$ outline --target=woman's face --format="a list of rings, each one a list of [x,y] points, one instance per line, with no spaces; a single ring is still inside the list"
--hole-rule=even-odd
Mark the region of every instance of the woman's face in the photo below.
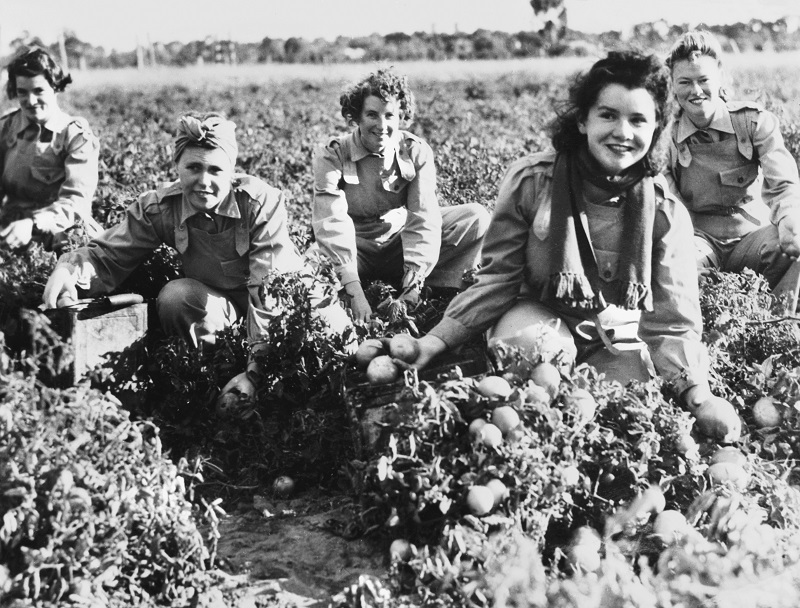
[[[191,206],[198,211],[209,211],[215,209],[230,193],[233,176],[233,168],[227,154],[220,148],[208,149],[195,146],[188,146],[180,156],[177,166],[179,178],[184,196]]]
[[[707,55],[702,55],[694,60],[682,60],[675,63],[672,68],[672,79],[674,94],[678,103],[687,116],[697,127],[704,128],[708,126],[712,120],[715,112],[715,102],[719,96],[722,80],[721,70],[717,60]]]
[[[649,150],[656,127],[656,104],[650,93],[644,88],[629,89],[619,84],[610,84],[601,90],[595,103],[589,110],[587,117],[578,124],[580,132],[586,135],[589,151],[609,175],[616,175],[643,159]]]
[[[385,101],[378,96],[371,95],[365,98],[361,114],[357,121],[362,144],[371,152],[381,154],[388,147],[399,128],[400,116],[400,105],[394,96]]]
[[[43,74],[34,76],[16,76],[16,99],[23,113],[32,121],[43,125],[51,117],[58,107],[55,91]]]

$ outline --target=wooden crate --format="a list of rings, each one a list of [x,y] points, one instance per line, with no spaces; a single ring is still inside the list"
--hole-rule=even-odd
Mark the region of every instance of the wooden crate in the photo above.
[[[51,317],[54,325],[63,336],[71,340],[74,350],[73,382],[78,383],[86,373],[116,353],[120,353],[139,344],[146,334],[148,322],[148,304],[140,303],[122,307],[92,306],[76,309],[64,308],[51,311]]]
[[[451,377],[457,366],[464,377],[478,376],[490,372],[492,368],[482,344],[475,344],[464,347],[456,352],[437,357],[432,364],[420,372],[413,370],[406,371],[398,382],[385,385],[370,385],[364,372],[358,371],[349,374],[345,383],[345,400],[354,447],[358,457],[368,456],[381,441],[382,437],[403,417],[404,406],[418,401],[418,385],[420,381],[432,383]]]

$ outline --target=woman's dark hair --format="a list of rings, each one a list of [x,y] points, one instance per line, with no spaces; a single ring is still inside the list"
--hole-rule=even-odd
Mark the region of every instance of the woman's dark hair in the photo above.
[[[585,143],[586,136],[579,131],[579,123],[583,122],[602,91],[607,85],[618,84],[628,89],[643,88],[648,91],[654,100],[656,111],[656,126],[652,142],[644,161],[649,174],[654,172],[652,154],[669,119],[668,111],[670,96],[670,78],[668,70],[659,58],[652,54],[647,55],[634,51],[611,51],[607,57],[596,62],[588,71],[577,75],[570,87],[568,101],[563,108],[557,109],[557,115],[550,127],[552,145],[558,151],[575,150]]]
[[[8,79],[6,86],[6,92],[9,99],[15,99],[17,95],[17,77],[32,77],[43,75],[55,92],[61,92],[73,81],[69,74],[65,75],[61,67],[56,63],[48,52],[38,47],[25,47],[11,62],[7,67]]]
[[[400,106],[400,119],[408,124],[412,121],[415,108],[415,98],[408,85],[406,77],[398,75],[388,68],[382,68],[346,89],[340,96],[341,114],[349,123],[354,123],[360,119],[365,99],[370,95],[379,96],[384,102],[391,98],[395,98]]]

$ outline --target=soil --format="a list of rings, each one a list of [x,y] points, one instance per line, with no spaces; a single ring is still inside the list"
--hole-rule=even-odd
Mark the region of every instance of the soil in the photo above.
[[[219,523],[220,536],[217,557],[219,586],[205,595],[198,605],[207,608],[252,608],[266,606],[328,606],[331,597],[357,581],[362,574],[384,577],[388,569],[388,549],[380,541],[362,538],[349,540],[333,531],[344,528],[351,519],[354,506],[348,497],[310,492],[289,500],[274,500],[256,496],[251,504],[240,504]]]

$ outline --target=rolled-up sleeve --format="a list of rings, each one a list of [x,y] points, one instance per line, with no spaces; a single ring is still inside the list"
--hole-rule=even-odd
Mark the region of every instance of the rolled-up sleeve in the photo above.
[[[475,335],[488,329],[514,305],[519,294],[525,276],[526,252],[531,227],[532,201],[536,201],[543,187],[541,174],[530,174],[527,170],[529,163],[522,161],[512,166],[501,184],[493,216],[483,243],[481,268],[476,275],[477,282],[452,300],[441,322],[429,332],[452,348],[464,343]]]
[[[759,159],[763,175],[762,195],[765,202],[770,208],[770,218],[773,224],[779,223],[782,218],[789,214],[796,214],[800,208],[800,181],[797,163],[786,147],[781,133],[777,117],[770,111],[760,111],[753,139],[753,144]]]
[[[436,194],[436,175],[434,158],[432,150],[428,144],[420,141],[415,161],[416,175],[408,185],[407,203],[407,221],[401,233],[404,259],[404,286],[420,283],[432,272],[439,258],[441,243],[442,217]]]
[[[59,188],[56,200],[52,203],[34,211],[32,215],[36,228],[42,232],[51,233],[61,232],[74,225],[79,217],[92,224],[92,202],[98,183],[99,141],[83,119],[76,119],[68,125],[64,135],[64,169],[65,177]]]
[[[164,242],[157,228],[161,218],[156,192],[149,192],[144,194],[128,207],[125,218],[117,225],[107,230],[94,239],[86,246],[63,255],[58,264],[69,264],[78,274],[78,286],[88,291],[90,296],[106,294],[114,290],[141,264],[144,258]]]
[[[702,325],[697,278],[693,270],[696,264],[695,260],[691,219],[688,212],[683,205],[674,200],[667,199],[660,202],[656,217],[652,283],[653,297],[653,310],[642,313],[639,326],[639,336],[648,346],[654,364],[660,375],[680,393],[693,386],[708,382],[708,360],[706,348],[701,342]]]
[[[337,142],[332,144],[318,147],[315,151],[313,159],[313,167],[315,183],[312,210],[312,227],[321,251],[331,260],[338,277],[343,285],[359,280],[357,261],[355,228],[352,220],[348,214],[348,204],[344,190],[340,187],[343,163],[341,157],[342,151]]]
[[[290,236],[288,228],[288,217],[284,195],[280,191],[270,188],[249,209],[251,216],[249,220],[250,229],[249,268],[248,292],[250,304],[247,317],[247,333],[251,344],[267,340],[269,323],[280,313],[262,300],[260,292],[263,280],[272,269],[282,273],[299,271],[302,267],[303,262]]]

